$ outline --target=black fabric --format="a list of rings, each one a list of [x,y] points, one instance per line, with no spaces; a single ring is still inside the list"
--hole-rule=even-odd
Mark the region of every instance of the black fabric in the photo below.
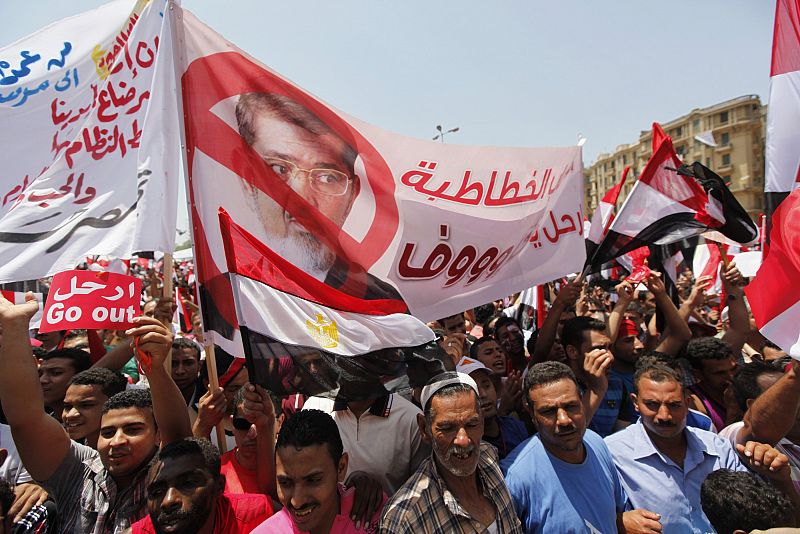
[[[764,200],[766,219],[766,232],[764,237],[767,245],[770,243],[770,237],[772,225],[772,217],[774,212],[780,204],[789,194],[789,192],[764,192]]]

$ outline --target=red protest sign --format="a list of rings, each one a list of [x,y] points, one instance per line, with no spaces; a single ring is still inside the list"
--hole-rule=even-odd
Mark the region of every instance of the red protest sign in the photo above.
[[[44,332],[71,329],[100,329],[104,328],[125,329],[132,326],[132,319],[141,313],[140,298],[143,282],[136,277],[108,272],[99,272],[80,270],[72,270],[56,274],[52,281],[39,331]]]

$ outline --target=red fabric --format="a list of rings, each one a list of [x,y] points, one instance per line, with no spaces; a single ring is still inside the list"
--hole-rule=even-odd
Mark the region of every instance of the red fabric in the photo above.
[[[93,365],[102,358],[106,353],[106,349],[97,331],[93,329],[87,329],[87,336],[91,361]]]
[[[619,328],[618,337],[620,339],[631,336],[638,336],[639,331],[634,321],[628,319],[624,319],[621,323]]]
[[[216,503],[216,513],[213,534],[248,534],[257,526],[274,514],[270,500],[265,495],[257,494],[226,494],[218,497]],[[132,525],[132,534],[155,534],[155,530],[149,515]]]
[[[221,456],[221,472],[225,477],[226,482],[224,493],[228,494],[259,493],[256,471],[247,469],[240,464],[236,458],[236,449],[227,452]]]
[[[772,52],[771,77],[777,75],[800,70],[800,6],[798,0],[778,0],[776,6]]]
[[[243,358],[235,358],[223,375],[218,378],[219,386],[224,388],[227,383],[231,381],[242,368],[245,364],[246,360]]]

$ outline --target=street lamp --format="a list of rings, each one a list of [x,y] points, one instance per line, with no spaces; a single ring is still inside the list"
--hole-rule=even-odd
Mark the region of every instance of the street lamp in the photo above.
[[[447,134],[457,132],[459,131],[459,127],[457,127],[444,131],[441,125],[436,125],[436,129],[439,133],[431,139],[435,140],[441,140],[442,143],[444,143],[444,136]]]

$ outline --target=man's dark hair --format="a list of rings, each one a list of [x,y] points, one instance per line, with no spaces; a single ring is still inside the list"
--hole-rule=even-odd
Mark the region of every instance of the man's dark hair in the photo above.
[[[15,499],[15,489],[13,484],[4,478],[0,478],[0,505],[2,508],[0,514],[4,516],[8,513]]]
[[[125,390],[127,386],[127,380],[121,373],[113,371],[109,369],[100,367],[93,367],[74,375],[70,380],[69,385],[75,385],[98,386],[106,397],[111,397]]]
[[[109,398],[103,405],[102,412],[104,414],[112,410],[130,408],[134,407],[139,408],[148,408],[152,409],[152,397],[149,389],[140,388],[126,390],[116,394]]]
[[[215,478],[219,477],[221,468],[221,459],[219,451],[208,439],[192,437],[174,441],[162,447],[158,453],[156,460],[161,461],[168,458],[178,458],[190,455],[197,455],[202,457],[205,466]]]
[[[493,329],[493,335],[497,338],[501,328],[506,327],[512,324],[516,325],[521,330],[519,322],[514,318],[506,316],[501,316],[495,323]]]
[[[493,342],[499,344],[498,340],[494,336],[490,335],[486,335],[481,338],[474,341],[470,347],[470,358],[477,359],[478,351],[480,346],[488,342]]]
[[[605,323],[593,318],[585,316],[571,318],[565,322],[562,330],[561,341],[564,346],[571,346],[579,350],[585,338],[585,332],[590,331],[606,332],[607,328]]]
[[[172,345],[172,350],[179,349],[187,348],[193,351],[199,364],[200,358],[200,350],[196,342],[184,337],[178,337],[173,340]]]
[[[496,310],[495,306],[493,302],[488,302],[490,303],[483,304],[474,308],[474,312],[475,320],[477,324],[483,324],[487,320],[494,314]]]
[[[703,511],[718,534],[731,534],[736,530],[750,532],[757,529],[764,530],[777,527],[794,526],[791,501],[781,491],[747,472],[738,472],[727,469],[720,469],[709,474],[701,487],[701,503]]]
[[[320,410],[309,409],[297,412],[284,422],[279,432],[276,443],[276,450],[285,447],[293,447],[298,449],[315,445],[326,445],[335,465],[338,465],[343,453],[343,445],[338,427],[330,415]]]
[[[233,414],[235,418],[239,413],[239,407],[244,403],[248,385],[244,385],[238,389],[233,398]],[[275,416],[277,418],[283,413],[280,399],[270,390],[266,390],[267,393],[273,405]]]
[[[640,364],[636,365],[636,370],[634,374],[633,381],[634,392],[638,394],[638,386],[642,378],[647,378],[653,382],[660,383],[671,381],[677,382],[681,387],[681,391],[685,393],[685,389],[683,383],[683,375],[677,362],[666,360],[650,355]]]
[[[738,405],[743,412],[747,412],[747,399],[755,399],[763,393],[758,383],[758,379],[762,376],[768,374],[772,374],[780,377],[783,373],[778,369],[768,363],[757,360],[756,360],[738,367],[738,373],[734,376],[732,384],[734,396]]]
[[[310,110],[287,96],[271,93],[250,93],[240,95],[235,110],[239,133],[248,145],[252,145],[256,141],[255,122],[257,115],[263,112],[267,112],[284,121],[318,136],[326,134],[341,138],[326,124]],[[342,139],[344,147],[341,155],[343,160],[347,165],[350,173],[355,179],[354,164],[358,153],[347,142]]]
[[[703,337],[690,340],[686,348],[686,357],[690,364],[695,369],[702,370],[702,362],[706,360],[723,360],[732,357],[732,349],[729,343],[714,337]]]
[[[64,348],[53,350],[42,355],[41,358],[44,362],[54,358],[61,358],[70,360],[75,373],[79,373],[90,368],[92,364],[90,354],[84,350],[75,348]]]
[[[460,312],[455,314],[438,319],[437,321],[444,329],[444,321],[455,318],[461,318],[463,322],[464,318],[465,320],[465,316],[464,312]]]
[[[563,363],[554,361],[547,361],[536,364],[529,368],[524,383],[524,396],[529,407],[533,407],[530,398],[530,391],[536,387],[547,385],[563,380],[568,380],[574,383],[579,392],[580,390],[576,377],[574,373],[570,367]]]

